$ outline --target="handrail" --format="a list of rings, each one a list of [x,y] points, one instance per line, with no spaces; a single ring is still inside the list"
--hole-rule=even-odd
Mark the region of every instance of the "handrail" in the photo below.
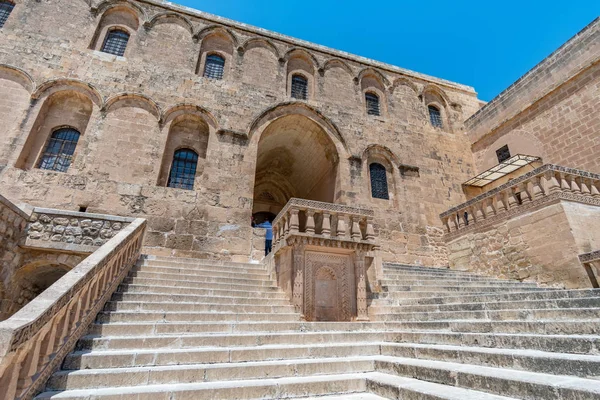
[[[5,399],[31,399],[41,390],[50,376],[78,341],[86,332],[89,326],[139,257],[146,224],[145,219],[135,219],[112,238],[9,319],[0,323],[0,386]]]

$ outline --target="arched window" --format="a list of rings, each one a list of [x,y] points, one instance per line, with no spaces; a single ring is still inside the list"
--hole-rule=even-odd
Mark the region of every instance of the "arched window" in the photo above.
[[[308,80],[303,76],[298,74],[292,75],[291,90],[291,97],[302,100],[306,100],[308,96]]]
[[[389,193],[388,188],[386,168],[382,165],[377,163],[373,163],[369,166],[371,185],[371,193],[373,198],[385,199],[388,200],[389,198]]]
[[[441,114],[440,110],[436,107],[432,105],[429,105],[428,108],[430,119],[431,125],[434,127],[443,128],[443,123]]]
[[[126,31],[119,29],[112,29],[107,34],[101,50],[103,52],[111,54],[118,56],[123,56],[125,52],[130,35]]]
[[[369,115],[373,115],[378,116],[380,115],[380,109],[379,98],[376,94],[369,92],[365,94],[366,107],[368,116]]]
[[[14,4],[10,2],[6,1],[0,1],[0,27],[1,29],[8,18],[14,7]]]
[[[167,185],[168,187],[192,190],[194,186],[194,180],[195,178],[198,160],[198,154],[194,151],[190,149],[182,149],[175,151]]]
[[[206,57],[205,67],[203,76],[208,78],[220,80],[223,78],[224,71],[225,59],[220,56],[215,54],[211,54]]]
[[[72,128],[62,128],[53,132],[41,156],[38,164],[38,168],[43,169],[62,172],[67,172],[72,160],[73,156],[80,134],[78,131]]]

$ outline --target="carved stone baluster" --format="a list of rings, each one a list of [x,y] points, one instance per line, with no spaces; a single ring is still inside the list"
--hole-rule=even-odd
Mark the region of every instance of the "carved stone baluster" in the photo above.
[[[290,214],[288,213],[286,213],[286,215],[284,218],[285,220],[284,235],[286,235],[289,233],[290,229]]]
[[[375,233],[373,225],[373,219],[371,218],[367,218],[366,227],[366,240],[371,241],[375,240]]]
[[[361,251],[356,251],[356,258],[355,270],[356,278],[356,291],[357,317],[357,321],[368,321],[367,294],[366,282],[365,265],[365,254]]]
[[[532,187],[533,185],[532,192],[532,199],[534,200],[544,196],[544,191],[543,187],[542,178],[538,176],[537,176],[532,179]]]
[[[588,185],[588,181],[587,183],[585,178],[580,178],[580,185],[581,193],[584,195],[590,195],[591,193],[590,189]]]
[[[321,234],[325,237],[330,237],[331,235],[331,214],[327,212],[324,212],[323,215],[322,230]]]
[[[575,176],[569,176],[570,186],[571,191],[574,193],[580,193],[581,191],[581,190],[578,184]]]
[[[299,210],[297,209],[293,209],[291,210],[290,211],[290,228],[289,226],[290,233],[298,233],[299,231]]]
[[[498,203],[498,212],[503,212],[508,210],[509,208],[509,190],[502,191],[504,192],[499,193],[498,198],[499,202]]]
[[[346,229],[347,225],[346,220],[346,216],[344,215],[338,215],[337,228],[336,233],[337,231],[337,236],[342,239],[346,237]]]
[[[475,205],[474,206],[474,211],[475,219],[476,221],[480,221],[485,219],[484,207],[484,203],[480,203]]]
[[[521,200],[523,204],[530,203],[533,199],[533,183],[530,179],[520,187],[521,191],[520,190],[521,196]]]
[[[357,241],[363,240],[362,239],[362,234],[360,228],[359,221],[359,217],[353,216],[351,218],[352,223],[351,236],[352,240]]]
[[[442,217],[442,222],[445,228],[446,228],[446,232],[449,233],[451,232],[451,228],[449,222],[449,218],[447,217]],[[368,237],[368,230],[367,233],[367,240],[369,240]]]
[[[486,203],[485,214],[487,219],[488,218],[495,215],[496,215],[497,205],[497,200],[496,196],[492,196]]]
[[[569,191],[570,189],[570,187],[567,181],[566,177],[564,173],[561,173],[559,174],[560,178],[560,189],[562,190]]]
[[[517,196],[517,192],[512,188],[510,188],[508,192],[508,209],[512,209],[519,206],[519,202]]]
[[[313,210],[306,210],[306,228],[305,232],[308,234],[313,235],[315,234],[315,222],[314,217],[315,211]]]
[[[600,184],[600,181],[596,181],[592,180],[590,182],[590,191],[592,196],[596,197],[600,197],[600,191],[598,188]]]
[[[450,218],[452,221],[453,226],[455,231],[460,229],[459,223],[460,221],[458,215],[459,214],[451,214]]]
[[[466,210],[461,210],[457,212],[457,214],[458,228],[461,229],[466,226],[466,222],[464,216]]]
[[[556,175],[554,171],[548,171],[544,176],[544,191],[546,195],[548,195],[557,192],[561,190],[561,185],[559,181],[557,180]]]

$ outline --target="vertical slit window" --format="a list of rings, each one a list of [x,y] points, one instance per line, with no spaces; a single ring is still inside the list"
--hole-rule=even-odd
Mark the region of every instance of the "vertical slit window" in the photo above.
[[[175,151],[167,185],[168,187],[193,190],[198,160],[198,154],[192,150],[188,149],[183,149]]]
[[[380,107],[379,98],[376,94],[372,93],[366,93],[365,95],[366,107],[368,116],[369,115],[379,116],[380,114]]]
[[[6,1],[1,1],[0,4],[0,28],[2,28],[5,23],[6,22],[14,7],[14,4],[11,3]]]
[[[67,172],[68,169],[72,161],[73,156],[80,134],[78,131],[72,128],[64,128],[54,131],[44,150],[38,164],[38,168],[48,170],[63,172]]]
[[[306,78],[300,75],[292,75],[291,92],[291,97],[302,100],[306,100],[308,96],[308,82]]]
[[[223,78],[225,61],[223,57],[213,54],[206,57],[205,67],[203,76],[211,79],[215,79],[220,80]]]
[[[442,118],[440,110],[437,107],[429,105],[428,108],[430,118],[431,126],[439,128],[443,128],[443,125]]]
[[[511,158],[510,150],[507,144],[496,151],[497,158],[499,163],[501,163]]]
[[[103,52],[111,54],[118,56],[123,56],[125,52],[130,36],[128,33],[122,30],[110,30],[107,34],[101,50]]]
[[[387,173],[385,168],[382,164],[374,163],[369,166],[370,171],[371,189],[372,197],[376,198],[389,200],[389,195],[387,179]]]

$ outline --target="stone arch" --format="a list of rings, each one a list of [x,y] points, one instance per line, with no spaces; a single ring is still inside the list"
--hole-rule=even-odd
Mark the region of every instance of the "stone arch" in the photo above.
[[[238,49],[243,53],[244,53],[251,49],[256,48],[263,48],[268,50],[273,53],[275,57],[279,60],[280,56],[279,50],[276,47],[272,42],[266,39],[260,38],[250,38],[243,43]]]
[[[323,73],[333,68],[340,68],[346,71],[348,74],[353,75],[353,71],[351,67],[345,62],[343,60],[337,59],[330,59],[326,61],[321,69]]]
[[[286,66],[286,89],[287,95],[291,97],[292,79],[294,75],[299,75],[306,79],[307,83],[307,99],[313,98],[315,91],[315,74],[319,68],[319,63],[313,55],[303,49],[293,48],[288,51],[282,59]]]
[[[450,104],[450,100],[445,92],[441,88],[436,85],[432,84],[426,84],[422,89],[420,95],[425,103],[428,104],[428,100],[431,100],[431,102],[436,101],[446,107]]]
[[[367,198],[371,198],[373,202],[371,185],[372,177],[371,178],[370,165],[376,163],[381,165],[386,168],[388,195],[389,199],[379,199],[374,201],[384,201],[388,202],[395,207],[398,205],[397,193],[397,185],[399,181],[399,171],[400,163],[398,158],[395,153],[385,146],[377,144],[371,144],[363,151],[362,160],[364,161],[363,166],[363,176],[367,177],[367,186],[368,194]]]
[[[119,6],[126,7],[135,12],[138,17],[140,21],[140,26],[148,20],[148,16],[145,10],[140,6],[134,2],[127,0],[107,0],[100,3],[96,6],[92,8],[93,14],[97,16],[105,13],[111,9]]]
[[[5,64],[0,64],[0,79],[4,79],[15,82],[19,84],[26,90],[31,94],[36,90],[36,84],[30,74],[20,68]]]
[[[128,45],[137,33],[140,26],[144,24],[147,19],[146,12],[134,3],[127,1],[121,0],[119,1],[110,1],[102,3],[96,10],[96,15],[101,15],[92,39],[89,48],[95,50],[101,50],[105,39],[109,32],[116,29],[126,31],[129,35]],[[132,46],[127,45],[127,50]],[[129,53],[126,49],[125,54]]]
[[[394,153],[394,152],[387,147],[379,144],[369,144],[365,149],[362,154],[362,159],[367,161],[369,157],[373,155],[380,155],[386,159],[389,167],[393,167],[394,165],[398,168],[400,167],[400,163],[398,157]]]
[[[400,78],[395,79],[390,89],[390,92],[394,92],[397,87],[402,86],[406,86],[413,90],[416,96],[420,93],[419,89],[415,83],[409,79],[404,77],[400,77]]]
[[[382,73],[375,69],[370,67],[368,67],[361,70],[358,75],[356,79],[358,83],[362,84],[365,79],[371,78],[378,82],[380,88],[383,92],[386,87],[390,85],[389,81]]]
[[[284,63],[289,63],[290,59],[297,57],[302,57],[310,61],[314,69],[313,73],[319,69],[319,63],[317,59],[314,55],[307,51],[303,49],[296,47],[292,47],[294,48],[289,49],[286,53],[282,59]]]
[[[286,115],[297,114],[304,116],[321,126],[334,142],[341,158],[347,158],[349,154],[349,150],[346,142],[340,131],[333,122],[318,110],[302,102],[285,102],[268,109],[255,118],[248,129],[248,138],[252,141],[257,142],[265,128],[268,124]]]
[[[193,37],[194,33],[194,29],[193,25],[191,21],[185,17],[177,13],[171,12],[163,12],[155,15],[147,22],[143,25],[149,30],[155,27],[156,25],[165,23],[170,24],[175,24],[180,26],[190,32]]]
[[[220,25],[211,25],[201,29],[194,35],[197,40],[204,40],[208,36],[215,34],[219,34],[228,37],[232,44],[234,48],[237,48],[239,42],[236,36],[233,31]]]
[[[75,129],[81,136],[85,135],[93,111],[98,99],[94,99],[87,90],[82,90],[81,86],[76,85],[58,86],[50,86],[46,87],[42,85],[39,89],[43,102],[39,103],[34,109],[37,113],[15,165],[17,168],[28,169],[35,167],[40,159],[43,150],[50,137],[57,129],[67,127]],[[81,141],[79,141],[72,159],[76,160],[81,148]]]
[[[337,276],[334,270],[331,268],[327,266],[321,266],[315,273],[315,279],[318,280],[336,280]]]
[[[159,121],[161,117],[161,112],[160,108],[156,102],[143,94],[133,93],[123,93],[112,96],[105,102],[104,110],[107,114],[123,106],[136,107],[143,109],[153,115]]]
[[[196,67],[196,73],[203,76],[206,63],[206,57],[214,54],[221,57],[225,60],[225,64],[223,68],[223,75],[222,79],[227,79],[234,63],[233,60],[234,49],[237,48],[237,40],[233,34],[228,30],[218,26],[212,26],[202,30],[197,36],[201,41],[200,53],[198,59]]]
[[[369,93],[376,95],[379,105],[379,115],[384,116],[387,114],[387,107],[386,84],[388,84],[387,79],[379,72],[371,68],[367,68],[362,70],[358,77],[360,86],[360,90],[362,94],[361,101],[364,106],[365,113],[367,113],[367,103],[366,98]]]
[[[68,78],[60,78],[49,80],[39,85],[32,94],[32,99],[39,99],[43,97],[47,97],[54,93],[67,90],[78,92],[89,98],[94,104],[100,108],[104,108],[104,99],[97,88],[91,84],[80,80]]]
[[[189,103],[179,103],[165,110],[162,114],[160,120],[163,125],[167,124],[179,116],[184,114],[188,114],[195,115],[204,120],[214,131],[218,131],[219,125],[216,119],[211,112],[200,106]]]

